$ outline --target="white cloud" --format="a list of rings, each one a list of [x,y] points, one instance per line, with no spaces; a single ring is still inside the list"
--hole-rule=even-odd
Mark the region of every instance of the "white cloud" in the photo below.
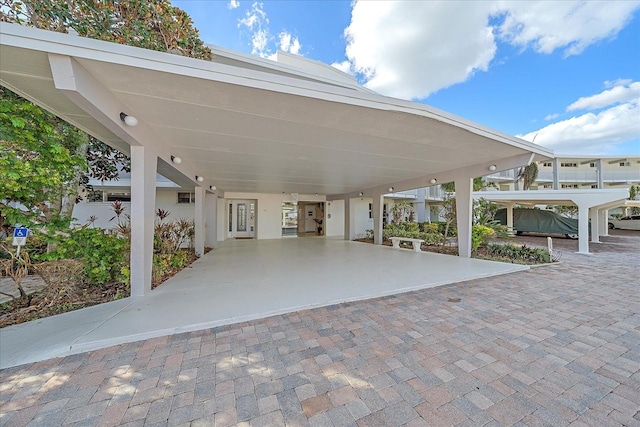
[[[495,53],[496,47],[491,29],[487,25],[488,9],[485,2],[377,2],[359,1],[353,6],[351,22],[345,33],[347,40],[346,55],[353,69],[365,78],[367,87],[387,95],[403,98],[423,98],[435,91],[463,81],[477,70],[486,70]]]
[[[611,88],[593,96],[583,97],[579,99],[567,107],[567,111],[600,109],[604,107],[620,103],[636,100],[636,103],[640,95],[640,82],[634,82],[632,83],[622,84]]]
[[[565,56],[577,55],[590,45],[605,39],[615,37],[631,18],[633,13],[639,6],[637,1],[566,1],[550,3],[546,1],[514,2],[500,2],[498,6],[505,19],[497,29],[500,37],[511,44],[525,48],[531,48],[536,52],[548,54],[558,49],[564,49]]]
[[[341,65],[341,69],[351,69],[363,79],[367,87],[387,95],[408,99],[422,99],[439,90],[464,81],[477,72],[487,71],[496,55],[498,40],[525,49],[531,49],[539,53],[550,53],[561,48],[566,56],[578,54],[590,45],[616,36],[640,6],[640,0],[615,2],[579,1],[550,2],[545,1],[421,2],[379,1],[358,1],[353,4],[351,21],[344,34],[347,41],[346,56],[351,66]]]
[[[279,42],[279,49],[283,51],[298,55],[301,47],[301,45],[298,38],[285,31],[281,31],[278,36]]]
[[[276,56],[274,51],[278,49],[294,54],[300,55],[300,50],[302,46],[298,38],[285,30],[281,31],[276,38],[271,35],[269,28],[269,19],[264,9],[264,3],[254,2],[246,12],[244,17],[238,21],[238,27],[250,30],[251,38],[252,54],[265,58],[274,60]]]
[[[532,141],[534,137],[536,143],[552,149],[558,153],[584,153],[605,154],[612,151],[620,144],[632,141],[638,141],[638,147],[640,151],[640,82],[634,82],[622,81],[623,84],[595,95],[582,98],[570,105],[567,110],[583,109],[588,110],[604,108],[598,112],[590,112],[551,124],[538,130],[519,136],[525,140]]]
[[[230,0],[227,6],[230,10],[236,9],[240,6],[240,2],[237,0]]]
[[[550,114],[545,117],[544,119],[545,121],[549,121],[558,118],[560,115],[557,113],[553,113],[555,114]]]
[[[252,4],[251,8],[247,10],[244,17],[238,21],[238,27],[244,27],[250,31],[251,31],[251,38],[252,54],[267,57],[269,54],[268,47],[268,43],[270,39],[269,29],[268,31],[269,20],[265,11],[264,10],[264,4],[256,2]]]
[[[331,66],[345,73],[352,75],[354,75],[354,71],[352,70],[351,63],[348,61],[344,61],[339,63],[338,62],[331,64]]]

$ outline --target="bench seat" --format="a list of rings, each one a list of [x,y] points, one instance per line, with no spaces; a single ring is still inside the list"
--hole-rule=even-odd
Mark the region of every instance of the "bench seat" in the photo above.
[[[411,238],[399,237],[389,237],[392,242],[393,248],[399,249],[400,247],[399,245],[401,241],[407,241],[412,242],[414,252],[421,252],[421,243],[424,243],[424,240],[420,239]]]

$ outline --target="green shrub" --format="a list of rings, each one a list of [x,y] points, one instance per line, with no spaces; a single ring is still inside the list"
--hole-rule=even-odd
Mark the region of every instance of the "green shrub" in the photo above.
[[[495,231],[491,228],[486,226],[480,225],[473,225],[472,228],[472,237],[471,235],[472,250],[477,250],[481,246],[486,244],[490,238],[495,236]]]
[[[430,233],[438,233],[439,231],[439,227],[438,223],[431,223],[425,222],[419,224],[420,228],[420,231]]]
[[[63,235],[54,236],[52,240],[53,251],[37,256],[40,261],[51,261],[63,259],[79,259],[83,264],[88,284],[101,284],[126,280],[123,270],[127,265],[128,240],[112,234],[105,234],[102,229],[82,227],[70,230]]]
[[[511,262],[528,264],[543,263],[548,263],[552,261],[548,250],[541,248],[534,248],[523,245],[522,246],[510,244],[490,244],[487,246],[489,255],[511,261]]]
[[[152,280],[154,284],[160,283],[165,279],[183,269],[190,261],[190,253],[186,250],[177,250],[176,252],[170,253],[156,253],[153,255],[152,276]]]

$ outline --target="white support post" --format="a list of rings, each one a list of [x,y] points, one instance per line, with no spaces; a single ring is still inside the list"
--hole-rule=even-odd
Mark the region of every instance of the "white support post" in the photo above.
[[[194,191],[195,199],[195,211],[194,215],[195,233],[194,244],[195,248],[195,252],[198,257],[204,255],[205,225],[205,218],[206,214],[205,209],[205,202],[206,192],[203,186],[196,186]]]
[[[556,190],[560,189],[559,178],[559,171],[560,163],[558,159],[559,158],[554,158],[552,164],[553,162],[553,189]]]
[[[604,189],[604,164],[603,159],[598,159],[597,166],[597,171],[598,189]]]
[[[508,232],[510,236],[515,235],[514,230],[513,209],[514,203],[508,203],[506,206],[506,216]]]
[[[384,196],[381,194],[375,194],[373,197],[372,209],[374,226],[374,244],[381,245],[383,241],[383,216]]]
[[[141,146],[131,146],[131,248],[130,259],[131,281],[131,297],[143,296],[151,290],[155,209],[156,189],[157,155],[147,147]]]
[[[417,189],[416,202],[416,214],[417,222],[421,223],[425,222],[427,217],[426,214],[426,205],[425,201],[426,195],[426,188],[422,187]]]
[[[345,222],[344,227],[344,239],[349,241],[353,240],[355,231],[355,216],[353,210],[353,206],[349,197],[346,197],[344,201],[344,210],[345,208],[344,219]]]
[[[583,204],[578,204],[578,210],[579,208],[578,216],[579,248],[577,253],[584,254],[590,254],[589,249],[589,237],[588,228],[589,210],[588,206],[584,206]]]
[[[598,210],[596,206],[589,209],[591,224],[590,223],[591,229],[591,242],[600,243],[599,237],[600,233],[599,220]]]
[[[471,258],[471,236],[472,214],[472,178],[455,179],[456,209],[457,219],[458,241],[459,257]]]
[[[206,230],[205,245],[206,247],[215,248],[217,244],[218,236],[218,227],[217,214],[218,206],[217,208],[218,196],[214,193],[207,193],[205,200],[206,208],[205,206],[206,218]]]
[[[599,223],[600,227],[600,235],[603,236],[609,236],[608,229],[608,209],[602,209],[598,212],[600,212],[600,219]]]

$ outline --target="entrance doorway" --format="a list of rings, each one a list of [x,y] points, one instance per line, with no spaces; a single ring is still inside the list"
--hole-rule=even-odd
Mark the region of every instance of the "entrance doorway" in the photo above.
[[[298,236],[324,236],[326,231],[325,204],[324,202],[310,202],[298,201]]]
[[[228,238],[249,239],[255,238],[255,224],[256,200],[229,200],[227,208],[227,217]]]

